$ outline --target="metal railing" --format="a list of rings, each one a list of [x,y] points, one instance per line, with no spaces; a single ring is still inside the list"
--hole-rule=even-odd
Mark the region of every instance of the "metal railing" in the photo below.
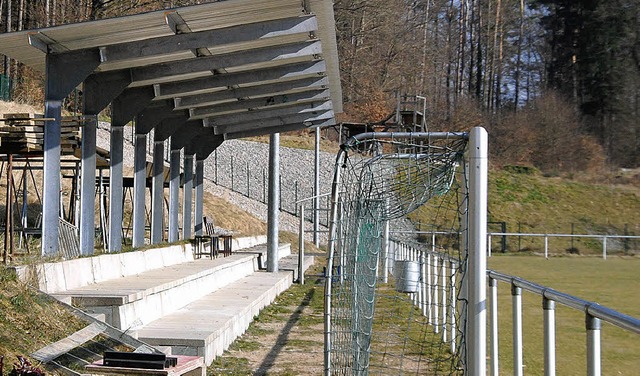
[[[498,281],[509,283],[511,287],[513,310],[513,352],[514,376],[523,376],[522,296],[522,290],[528,291],[543,297],[544,325],[544,371],[546,376],[555,376],[556,369],[555,336],[555,306],[556,302],[585,313],[585,323],[587,354],[587,376],[601,376],[601,342],[600,335],[602,320],[630,332],[640,334],[640,319],[634,318],[593,302],[587,301],[570,295],[520,278],[489,270],[487,271],[489,290],[489,303],[490,376],[495,376],[499,375],[498,351],[498,293],[497,289]]]
[[[584,235],[576,234],[553,234],[531,233],[517,233],[495,232],[487,233],[488,238],[487,241],[487,246],[488,256],[490,257],[492,253],[492,236],[509,237],[507,236],[524,237],[540,237],[544,239],[544,257],[549,258],[549,238],[573,238],[599,239],[602,243],[602,258],[606,260],[608,251],[607,246],[608,239],[640,239],[640,236],[620,235],[610,235],[588,234]]]
[[[455,353],[459,345],[457,331],[459,331],[458,306],[457,302],[462,298],[457,295],[462,292],[456,288],[463,276],[459,273],[460,261],[448,255],[435,251],[435,244],[432,244],[432,251],[417,248],[394,239],[389,239],[388,248],[384,246],[382,255],[384,272],[382,276],[384,283],[388,282],[387,275],[394,275],[394,261],[411,261],[419,263],[419,286],[418,291],[412,294],[413,304],[420,309],[423,315],[427,317],[427,321],[433,328],[434,333],[441,335],[441,340],[449,346],[451,353]]]

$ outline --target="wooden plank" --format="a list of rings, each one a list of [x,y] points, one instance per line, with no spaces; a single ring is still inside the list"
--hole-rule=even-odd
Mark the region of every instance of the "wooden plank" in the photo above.
[[[44,114],[32,113],[7,113],[3,115],[4,120],[5,119],[27,119],[44,118]]]

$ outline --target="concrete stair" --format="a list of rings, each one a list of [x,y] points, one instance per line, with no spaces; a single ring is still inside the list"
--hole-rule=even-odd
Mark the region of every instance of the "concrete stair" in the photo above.
[[[245,241],[246,248],[235,248],[233,255],[226,257],[194,259],[190,245],[173,246],[162,249],[103,256],[38,265],[30,270],[18,270],[18,275],[26,279],[36,277],[42,290],[89,313],[153,346],[171,349],[172,354],[203,356],[207,366],[248,328],[254,317],[297,279],[297,254],[292,254],[289,244],[280,245],[278,254],[280,258],[278,274],[265,272],[266,244],[254,245],[257,241]],[[305,258],[305,271],[313,262],[313,257],[309,256]]]

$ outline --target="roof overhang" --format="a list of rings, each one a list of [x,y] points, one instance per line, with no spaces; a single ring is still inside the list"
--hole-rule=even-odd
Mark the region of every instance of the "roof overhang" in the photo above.
[[[200,132],[210,133],[222,139],[283,132],[298,129],[335,124],[334,113],[342,111],[342,105],[332,0],[229,0],[135,15],[12,33],[0,34],[0,52],[33,68],[47,73],[47,80],[55,80],[56,75],[71,76],[84,84],[86,106],[96,111],[114,102],[114,115],[120,123],[145,112],[152,128],[166,119],[179,131],[193,132],[192,144],[201,141]],[[71,79],[55,88],[63,95],[77,85]],[[194,125],[211,128],[201,130]]]

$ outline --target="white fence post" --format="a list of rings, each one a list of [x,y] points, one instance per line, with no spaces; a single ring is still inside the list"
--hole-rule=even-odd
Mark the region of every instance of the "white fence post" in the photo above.
[[[601,335],[600,337],[601,324],[600,319],[594,317],[587,313],[586,316],[587,344],[587,376],[601,376]]]
[[[555,301],[543,297],[544,327],[544,376],[555,376],[556,364],[555,355]]]
[[[603,245],[602,251],[603,253],[603,259],[606,260],[607,258],[607,236],[603,236],[603,241],[602,239]]]
[[[450,263],[450,279],[451,283],[450,296],[450,306],[449,310],[450,316],[450,329],[451,337],[450,335],[451,352],[454,353],[456,352],[456,265],[452,260]]]
[[[468,364],[467,369],[469,376],[486,376],[486,310],[486,252],[487,230],[488,154],[488,136],[486,130],[480,127],[475,127],[470,131],[469,156],[469,176],[468,235],[468,309],[467,313],[468,327],[467,336],[468,340],[467,355]]]
[[[490,317],[490,376],[499,376],[499,357],[498,359],[499,349],[498,324],[498,304],[497,300],[498,294],[498,282],[496,279],[489,277],[490,299],[490,309],[489,313]]]
[[[514,376],[523,376],[523,349],[522,326],[522,303],[521,288],[514,285],[511,286],[513,307],[513,358]]]
[[[299,233],[299,240],[298,263],[298,283],[302,285],[304,282],[304,235],[305,231],[304,220],[304,215],[305,211],[304,208],[304,204],[300,204],[300,210]]]

